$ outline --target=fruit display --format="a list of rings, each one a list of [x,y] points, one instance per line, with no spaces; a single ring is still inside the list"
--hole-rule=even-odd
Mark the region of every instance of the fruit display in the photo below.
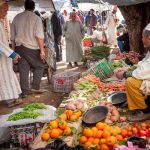
[[[121,134],[121,128],[117,126],[109,126],[107,123],[99,122],[93,127],[90,127],[84,128],[82,134],[79,139],[80,143],[84,145],[87,149],[94,148],[98,150],[110,150],[114,148],[116,146],[117,142],[123,141],[125,140]]]
[[[74,131],[73,132],[74,128],[71,128],[67,122],[62,120],[57,120],[59,119],[52,121],[50,121],[47,125],[47,127],[42,134],[41,137],[42,140],[47,142],[48,141],[50,140],[59,138],[63,136],[68,136],[72,135]]]
[[[37,112],[29,111],[22,111],[24,112],[19,112],[11,115],[10,117],[9,115],[8,121],[15,121],[23,119],[29,119],[27,118],[35,119],[40,116],[41,116],[41,114]]]

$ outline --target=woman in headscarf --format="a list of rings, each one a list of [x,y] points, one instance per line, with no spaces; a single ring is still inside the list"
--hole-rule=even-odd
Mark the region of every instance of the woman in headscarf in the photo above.
[[[6,34],[4,29],[3,24],[1,21],[1,19],[2,19],[7,15],[8,7],[7,3],[3,0],[0,0],[0,101],[1,101],[5,100],[8,105],[8,107],[14,106],[20,104],[21,102],[21,100],[17,100],[19,97],[19,95],[21,92],[20,86],[16,76],[13,70],[12,58],[13,59],[17,60],[21,57],[19,55],[14,52],[14,51],[9,48],[8,39],[6,38]]]

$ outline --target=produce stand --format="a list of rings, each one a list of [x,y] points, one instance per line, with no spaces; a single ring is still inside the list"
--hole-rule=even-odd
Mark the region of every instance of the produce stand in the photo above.
[[[70,124],[70,126],[76,128],[77,130],[77,131],[76,135],[71,136],[67,136],[67,137],[62,140],[67,143],[67,145],[71,147],[76,146],[74,145],[77,139],[77,134],[81,132],[82,130],[82,124],[81,126],[82,122],[82,119],[81,118],[77,121],[79,122],[77,122]],[[37,136],[33,143],[30,147],[32,148],[30,149],[36,150],[34,149],[42,148],[46,147],[47,143],[47,142],[42,141],[41,136],[46,128],[47,127],[46,123],[38,136]]]
[[[80,144],[88,149],[101,150],[115,150],[116,147],[125,146],[128,141],[129,148],[130,150],[131,146],[138,149],[138,144],[133,146],[132,143],[134,143],[130,138],[135,135],[146,143],[141,146],[143,146],[141,150],[145,150],[149,148],[145,148],[149,143],[145,140],[149,140],[150,136],[150,122],[133,123],[127,122],[128,113],[128,109],[123,106],[127,102],[126,97],[120,96],[121,101],[112,101],[115,94],[125,95],[125,80],[119,81],[114,75],[115,70],[121,68],[130,69],[134,68],[124,62],[126,58],[133,58],[134,56],[134,61],[138,55],[139,54],[131,53],[127,53],[125,54],[117,54],[115,59],[110,62],[105,58],[100,60],[92,66],[85,72],[79,77],[79,72],[75,78],[71,83],[73,87],[73,91],[69,90],[69,96],[63,100],[60,106],[57,110],[54,119],[47,121],[42,129],[33,142],[30,146],[31,149],[36,150],[34,149],[45,148],[49,144],[53,142],[58,138],[61,138],[70,148]],[[106,117],[100,117],[102,111],[99,111],[100,114],[96,114],[97,116],[93,113],[89,120],[95,118],[104,118],[103,120],[99,120],[94,124],[83,123],[83,118],[88,110],[95,110],[95,108],[101,108],[99,107],[109,110],[105,112]],[[75,135],[71,129],[72,127],[76,129]],[[55,135],[51,134],[55,131],[59,131]],[[65,132],[69,127],[70,132]],[[63,108],[62,112],[57,111]],[[58,77],[62,77],[60,73]]]

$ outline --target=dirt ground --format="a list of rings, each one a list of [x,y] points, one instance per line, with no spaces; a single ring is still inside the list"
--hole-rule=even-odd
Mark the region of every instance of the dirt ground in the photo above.
[[[47,78],[43,78],[45,79],[42,79],[41,86],[42,89],[46,89],[48,91],[42,94],[33,94],[29,96],[28,97],[23,99],[23,104],[15,107],[9,108],[7,106],[5,102],[0,102],[0,115],[2,115],[10,113],[15,109],[21,107],[22,107],[27,104],[29,103],[36,102],[43,103],[49,105],[51,105],[57,108],[61,103],[63,99],[63,98],[67,96],[67,94],[63,93],[57,93],[53,92],[52,88],[52,84],[49,84]],[[63,62],[57,64],[58,69],[56,73],[59,73],[67,70],[66,66],[67,65]],[[82,70],[79,68],[74,68],[71,70],[80,71]]]

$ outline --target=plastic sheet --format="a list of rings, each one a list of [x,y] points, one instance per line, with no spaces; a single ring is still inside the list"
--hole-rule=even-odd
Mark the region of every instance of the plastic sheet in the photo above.
[[[18,125],[23,125],[27,124],[34,123],[38,122],[45,123],[51,120],[54,120],[56,118],[54,114],[56,110],[56,108],[52,106],[46,105],[47,107],[47,109],[35,110],[41,114],[43,115],[36,118],[37,119],[33,119],[27,118],[29,119],[23,119],[16,121],[7,121],[9,116],[18,112],[24,111],[23,110],[23,108],[19,108],[14,110],[12,114],[5,115],[1,116],[0,123],[0,127],[8,127]]]

